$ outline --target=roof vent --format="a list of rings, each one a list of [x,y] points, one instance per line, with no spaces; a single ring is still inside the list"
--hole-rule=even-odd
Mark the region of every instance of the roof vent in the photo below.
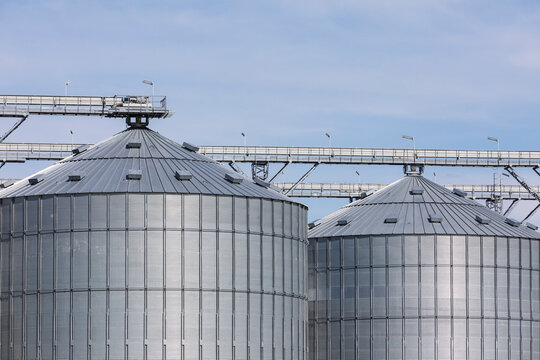
[[[129,149],[135,148],[137,149],[141,148],[141,143],[139,142],[130,142],[126,144],[126,148]]]
[[[491,220],[491,219],[488,218],[480,215],[476,215],[475,218],[476,221],[481,224],[486,224],[484,225],[490,224]]]
[[[424,191],[424,189],[420,187],[414,187],[410,190],[410,194],[413,195],[422,195]]]
[[[187,142],[183,142],[182,147],[188,150],[193,152],[197,152],[199,151],[199,147],[196,146],[188,143]]]
[[[185,170],[178,170],[176,171],[175,172],[175,178],[180,181],[187,181],[192,179],[192,175],[189,171]]]
[[[527,222],[526,221],[525,226],[531,229],[536,231],[537,229],[538,231],[538,226],[535,225],[529,222]]]
[[[68,181],[79,181],[83,178],[83,174],[76,172],[73,173],[68,175]]]
[[[265,188],[269,188],[271,184],[270,183],[263,180],[255,176],[254,181],[256,184]]]
[[[228,173],[226,174],[225,175],[225,179],[230,182],[234,184],[240,184],[243,180],[244,179],[241,175],[237,174],[234,174]]]
[[[42,181],[43,181],[44,178],[43,175],[39,174],[27,179],[30,185],[34,185]]]
[[[339,226],[343,226],[348,224],[349,222],[349,220],[347,219],[340,219],[337,221],[337,225]]]
[[[137,170],[131,169],[133,170],[129,170],[127,175],[126,176],[127,179],[130,180],[140,180],[142,177],[142,170]]]
[[[430,214],[428,219],[430,223],[441,223],[443,219],[441,215],[435,214]]]
[[[7,181],[0,184],[0,188],[6,188],[14,184],[14,181],[10,180],[11,181]]]
[[[310,229],[314,228],[322,223],[321,222],[320,220],[316,220],[314,221],[309,223],[308,226],[309,230]]]
[[[364,191],[360,194],[360,199],[366,198],[367,197],[373,194],[374,192],[375,194],[375,190],[371,189]]]
[[[464,191],[460,189],[456,188],[454,188],[453,191],[453,193],[461,197],[465,197],[467,196],[467,192]]]
[[[385,218],[384,223],[397,223],[398,221],[398,216],[396,215],[389,215]]]
[[[76,155],[85,151],[91,146],[89,145],[82,145],[76,148],[72,149],[72,153],[75,155]]]
[[[506,217],[505,222],[508,224],[515,227],[518,227],[522,224],[519,221],[512,218],[507,218]]]

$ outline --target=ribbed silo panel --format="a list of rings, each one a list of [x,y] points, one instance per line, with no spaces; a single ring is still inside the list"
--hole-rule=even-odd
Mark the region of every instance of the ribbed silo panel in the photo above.
[[[34,185],[22,181],[0,195],[0,354],[2,359],[213,359],[280,358],[305,359],[308,350],[304,345],[307,326],[306,263],[306,208],[246,178],[241,184],[232,184],[224,178],[230,170],[149,130],[139,129],[124,132],[44,171],[44,180]],[[175,171],[185,169],[193,175],[189,181],[176,180]],[[142,174],[140,179],[128,179],[125,175],[134,169]],[[84,174],[77,181],[69,181],[69,175],[75,172]],[[139,141],[142,147],[127,147],[125,143]]]
[[[459,196],[421,177],[406,177],[369,197],[348,205],[318,221],[309,232],[308,264],[309,328],[308,342],[310,359],[495,359],[538,359],[540,353],[540,234],[523,226],[515,227],[505,222],[503,217],[470,200]],[[413,195],[410,190],[419,187],[424,190]],[[477,217],[491,220],[481,224]],[[384,221],[391,216],[392,222]],[[340,218],[349,220],[339,223]]]

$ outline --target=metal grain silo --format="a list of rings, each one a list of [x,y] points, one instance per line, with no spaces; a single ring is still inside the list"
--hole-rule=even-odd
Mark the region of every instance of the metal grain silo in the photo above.
[[[307,303],[304,285],[306,244],[306,208],[266,186],[244,178],[202,155],[190,144],[180,145],[147,128],[131,128],[87,149],[77,149],[72,156],[1,191],[1,291],[0,295],[1,359],[243,359],[282,358],[303,359],[306,353],[305,338]]]
[[[540,236],[533,225],[524,226],[502,216],[467,198],[459,191],[451,191],[419,176],[407,176],[370,196],[342,208],[310,226],[308,257],[309,337],[310,359],[452,359],[456,360],[507,359],[540,359]]]

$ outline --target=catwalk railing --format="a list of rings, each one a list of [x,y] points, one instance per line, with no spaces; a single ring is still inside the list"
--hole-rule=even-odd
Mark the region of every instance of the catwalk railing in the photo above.
[[[123,118],[128,117],[162,118],[172,115],[171,111],[167,109],[167,104],[166,97],[162,96],[118,95],[108,97],[96,96],[65,96],[43,95],[0,95],[0,117],[25,117],[29,115],[57,115],[90,116],[119,117]]]
[[[386,184],[379,184],[337,183],[299,183],[288,195],[292,197],[308,197],[331,198],[358,198],[365,196],[365,192],[371,191],[377,191],[388,185]],[[491,199],[493,194],[501,195],[505,200],[535,200],[535,198],[525,189],[519,185],[480,185],[448,184],[443,186],[450,190],[457,189],[467,192],[467,196],[474,199],[482,200]],[[275,183],[273,184],[284,191],[289,190],[295,183],[289,182],[285,183]],[[536,193],[540,192],[540,186],[531,186]]]
[[[253,162],[328,164],[375,165],[401,165],[412,164],[434,166],[499,167],[509,166],[518,167],[533,167],[540,164],[540,151],[525,151],[457,150],[435,149],[414,149],[354,148],[304,147],[250,146],[201,146],[200,152],[218,161],[225,162]]]
[[[540,151],[522,151],[512,150],[508,151],[474,150],[416,149],[348,148],[296,147],[252,146],[201,146],[199,152],[210,157],[219,162],[234,163],[281,163],[322,164],[365,165],[402,165],[413,164],[431,166],[487,167],[537,167],[540,163]],[[71,154],[71,150],[81,145],[79,144],[32,143],[0,143],[0,159],[9,162],[18,162],[28,160],[59,160]]]
[[[296,188],[288,194],[292,197],[297,197],[336,198],[359,198],[365,196],[366,192],[377,191],[388,185],[386,184],[377,184],[329,183],[299,183]],[[481,200],[491,199],[493,193],[500,194],[505,200],[536,200],[531,194],[519,185],[495,185],[470,185],[457,184],[453,185],[442,185],[451,190],[455,188],[467,192],[467,196],[474,199]],[[0,188],[9,186],[20,179],[0,179]],[[275,186],[284,191],[289,190],[294,183],[274,183]],[[540,186],[532,186],[536,192],[540,192]]]

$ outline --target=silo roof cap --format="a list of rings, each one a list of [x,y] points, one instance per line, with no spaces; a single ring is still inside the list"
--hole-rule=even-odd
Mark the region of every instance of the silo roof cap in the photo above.
[[[43,195],[89,193],[161,193],[226,195],[263,198],[296,202],[280,192],[242,176],[225,166],[199,153],[196,146],[186,143],[180,144],[148,128],[130,128],[88,148],[77,148],[72,155],[45,169],[36,174],[19,181],[0,191],[0,198]],[[230,183],[226,178],[244,178],[241,182]],[[85,174],[76,181],[67,181],[70,177],[75,180],[74,174]]]
[[[407,176],[376,192],[368,197],[363,198],[345,206],[331,214],[321,219],[319,225],[310,229],[308,235],[311,238],[342,236],[382,235],[438,235],[462,235],[519,237],[540,239],[540,233],[536,232],[534,226],[527,226],[517,222],[509,222],[503,216],[492,211],[472,199],[467,198],[465,194],[451,191],[421,176]],[[348,219],[348,226],[335,226],[340,219]]]

